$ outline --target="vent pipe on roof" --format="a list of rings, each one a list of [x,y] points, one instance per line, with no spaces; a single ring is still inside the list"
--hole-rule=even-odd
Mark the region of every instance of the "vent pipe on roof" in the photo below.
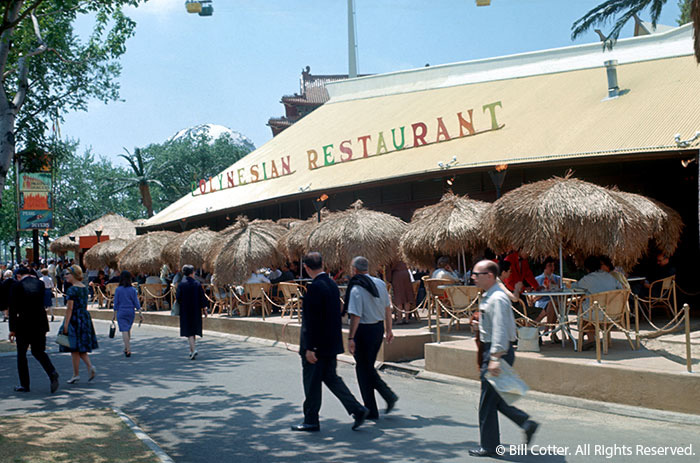
[[[615,98],[619,96],[620,92],[618,83],[616,65],[617,67],[617,60],[610,60],[603,63],[606,67],[608,86],[608,98]]]

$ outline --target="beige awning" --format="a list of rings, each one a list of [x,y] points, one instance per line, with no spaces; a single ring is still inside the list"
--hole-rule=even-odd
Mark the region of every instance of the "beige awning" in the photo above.
[[[145,227],[157,226],[196,216],[313,191],[326,192],[345,187],[450,169],[459,169],[566,159],[679,150],[673,136],[689,139],[700,129],[700,71],[692,55],[618,65],[618,76],[623,96],[605,101],[607,86],[605,67],[601,67],[411,92],[363,99],[327,103],[216,177],[202,182],[195,190],[147,221]]]

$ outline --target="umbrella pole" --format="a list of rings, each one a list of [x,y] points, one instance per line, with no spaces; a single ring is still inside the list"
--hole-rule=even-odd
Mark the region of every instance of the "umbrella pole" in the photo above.
[[[461,252],[462,256],[463,264],[465,279],[465,284],[467,284],[469,283],[466,278],[466,276],[468,269],[466,263],[466,258],[464,248],[462,248]]]
[[[560,273],[560,283],[559,285],[561,290],[563,287],[563,257],[562,246],[560,242],[559,247],[559,253]]]

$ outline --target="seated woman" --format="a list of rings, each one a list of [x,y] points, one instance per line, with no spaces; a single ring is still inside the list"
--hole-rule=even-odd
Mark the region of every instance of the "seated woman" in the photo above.
[[[104,297],[106,289],[106,276],[104,270],[99,270],[97,277],[93,281],[89,283],[89,286],[92,287],[96,298],[98,301],[98,308],[103,308]]]
[[[460,279],[458,275],[452,268],[450,264],[450,259],[446,256],[441,256],[437,261],[437,268],[433,272],[430,279],[441,279],[456,281],[457,283]]]

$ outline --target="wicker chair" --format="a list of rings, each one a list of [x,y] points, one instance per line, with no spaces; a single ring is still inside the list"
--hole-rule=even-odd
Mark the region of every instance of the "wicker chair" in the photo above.
[[[156,310],[160,310],[163,298],[162,296],[165,285],[161,284],[144,284],[140,286],[141,289],[142,307],[145,311],[146,310],[150,302],[153,302],[156,308]]]
[[[459,330],[460,327],[460,319],[465,318],[470,318],[473,312],[478,310],[478,301],[480,294],[480,289],[475,286],[450,286],[444,290],[449,302],[449,306],[451,320],[448,326],[448,333],[455,321]]]
[[[644,308],[646,306],[649,320],[651,320],[652,314],[652,309],[656,307],[664,307],[671,317],[675,316],[677,312],[676,286],[675,281],[675,275],[652,282],[649,288],[648,298],[638,298]]]
[[[270,307],[266,295],[270,293],[271,283],[245,283],[244,287],[247,300],[250,305],[247,312],[249,316],[256,306],[260,307],[263,320],[265,319],[265,316],[270,314]]]
[[[607,354],[610,343],[611,331],[618,326],[623,329],[632,349],[634,349],[634,345],[628,333],[630,327],[628,303],[630,291],[625,289],[621,289],[588,295],[584,297],[581,307],[588,307],[580,312],[578,318],[578,350],[582,351],[583,338],[585,331],[599,327],[603,334],[603,352]],[[601,311],[597,314],[597,322],[594,307],[596,301]]]
[[[299,322],[301,319],[302,302],[304,287],[298,284],[286,282],[278,282],[278,288],[284,299],[284,302],[281,315],[283,318],[288,310],[291,317],[295,311]]]

